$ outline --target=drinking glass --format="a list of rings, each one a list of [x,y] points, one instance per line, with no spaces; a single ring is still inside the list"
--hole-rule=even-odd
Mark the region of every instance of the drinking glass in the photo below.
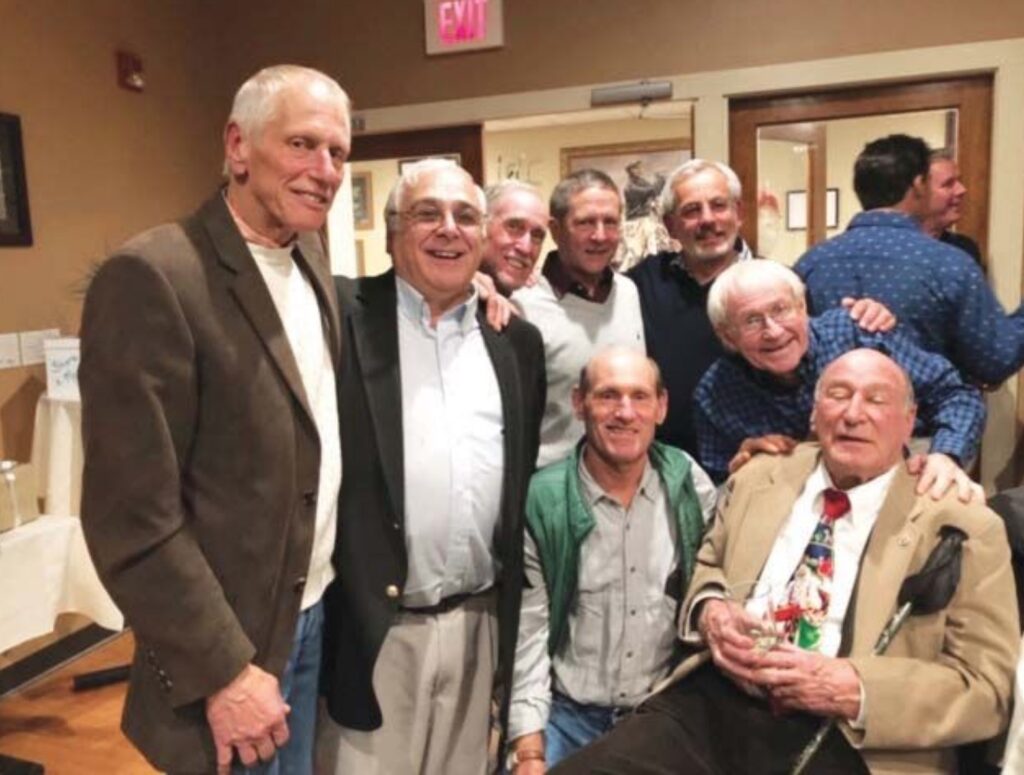
[[[755,642],[755,648],[760,651],[768,651],[780,641],[781,633],[779,625],[775,618],[775,608],[771,583],[761,581],[746,581],[728,586],[726,593],[726,598],[741,605],[747,615],[738,621],[740,629],[745,631]]]

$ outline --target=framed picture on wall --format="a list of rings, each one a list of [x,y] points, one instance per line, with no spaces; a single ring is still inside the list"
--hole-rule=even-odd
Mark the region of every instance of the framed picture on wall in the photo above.
[[[619,187],[623,195],[627,220],[640,217],[648,213],[652,203],[660,192],[665,180],[674,168],[691,158],[692,150],[685,141],[671,139],[593,146],[563,148],[560,152],[562,177],[585,168],[597,169],[609,175]]]
[[[786,191],[786,229],[790,231],[805,230],[807,227],[807,208],[808,204],[807,199],[807,195],[805,190]]]
[[[373,229],[373,207],[372,184],[372,173],[367,172],[353,172],[351,178],[354,228],[358,230],[366,230]]]
[[[622,193],[625,219],[620,247],[612,263],[621,270],[626,270],[647,256],[665,251],[677,249],[657,212],[657,200],[667,178],[675,168],[692,157],[692,149],[686,140],[669,139],[602,145],[564,148],[560,151],[562,177],[582,169],[597,169],[609,175]]]
[[[792,231],[803,230],[807,228],[808,208],[807,194],[805,190],[795,190],[786,192],[786,229]],[[839,220],[839,188],[826,188],[826,229],[832,229],[837,228]]]
[[[20,120],[17,116],[0,113],[0,246],[32,246],[32,236],[21,134]]]
[[[826,188],[826,228],[831,229],[837,228],[839,224],[839,188]]]

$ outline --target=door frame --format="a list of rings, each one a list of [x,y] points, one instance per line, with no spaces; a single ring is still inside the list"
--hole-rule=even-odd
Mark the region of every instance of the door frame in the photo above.
[[[482,186],[483,170],[482,124],[461,125],[405,131],[370,134],[358,134],[353,137],[352,148],[348,161],[353,162],[392,158],[410,158],[454,154],[459,154],[462,167]]]
[[[742,229],[743,237],[757,251],[757,128],[762,126],[944,109],[957,109],[957,158],[962,179],[969,192],[969,205],[957,229],[975,238],[981,250],[983,267],[987,265],[989,193],[993,91],[993,74],[989,72],[970,76],[906,81],[898,83],[757,96],[731,99],[729,106],[729,132],[730,164],[745,184],[742,200],[746,217]]]

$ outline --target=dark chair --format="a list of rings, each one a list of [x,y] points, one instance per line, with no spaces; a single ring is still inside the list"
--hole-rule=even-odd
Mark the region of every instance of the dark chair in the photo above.
[[[1016,588],[1018,609],[1024,627],[1024,487],[1019,487],[998,493],[989,500],[988,506],[1004,520],[1011,552],[1011,560]],[[982,741],[961,747],[959,751],[959,775],[998,775],[999,769],[988,761],[999,758],[1005,745],[1004,735],[989,741]]]

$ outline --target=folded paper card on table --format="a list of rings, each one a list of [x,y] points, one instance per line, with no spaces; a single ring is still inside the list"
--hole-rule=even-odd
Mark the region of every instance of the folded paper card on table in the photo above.
[[[52,398],[63,400],[80,401],[77,373],[80,359],[80,339],[72,337],[45,339],[44,346],[47,382],[47,394]]]
[[[8,460],[0,460],[0,533],[36,519],[39,515],[34,469],[31,465]]]

